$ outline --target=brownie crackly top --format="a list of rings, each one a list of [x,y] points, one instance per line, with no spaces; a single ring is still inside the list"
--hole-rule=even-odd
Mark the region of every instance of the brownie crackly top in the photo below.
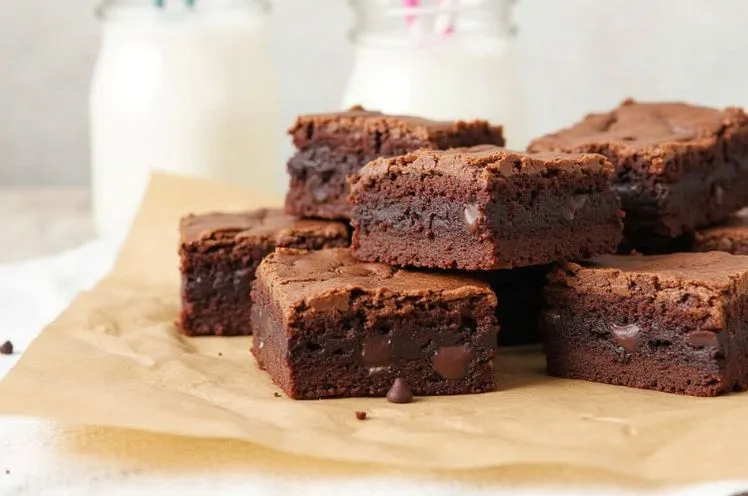
[[[510,178],[514,176],[552,176],[563,173],[580,175],[595,174],[611,175],[614,169],[611,163],[602,155],[587,153],[572,154],[551,152],[531,154],[511,151],[491,145],[481,145],[472,147],[447,150],[420,150],[401,156],[374,160],[362,168],[358,175],[349,179],[354,183],[386,175],[399,174],[414,174],[418,175],[435,174],[468,177],[478,182],[498,177]]]
[[[377,111],[368,111],[358,106],[343,112],[299,116],[288,132],[292,137],[294,144],[300,151],[312,146],[354,146],[366,155],[388,155],[392,152],[407,148],[445,148],[474,143],[488,143],[504,145],[503,127],[490,124],[486,120],[463,121],[437,121],[411,116],[388,115]]]
[[[746,132],[748,128],[748,116],[741,108],[731,107],[722,110],[679,103],[639,103],[629,99],[610,112],[590,114],[576,125],[534,140],[527,149],[534,152],[550,150],[599,152],[619,158],[645,154],[649,160],[638,161],[651,174],[668,173],[667,168],[675,165],[671,159],[671,154],[681,151],[687,151],[689,147],[710,147],[721,139],[728,138],[739,131]]]
[[[631,280],[635,277],[647,279],[652,290],[656,291],[688,285],[729,292],[739,287],[744,291],[748,290],[748,258],[717,251],[700,253],[682,253],[648,256],[634,255],[630,256],[612,255],[602,256],[580,264],[566,263],[563,272],[593,283],[592,279],[606,280],[608,285],[614,280]],[[552,281],[559,282],[558,277],[561,273],[557,271]],[[565,275],[560,277],[568,283],[568,279]],[[599,281],[594,285],[601,287]]]
[[[473,296],[486,296],[495,301],[495,296],[487,283],[471,277],[455,274],[419,272],[394,268],[384,264],[359,262],[346,248],[332,248],[313,252],[293,249],[280,249],[268,256],[258,270],[263,273],[262,278],[275,294],[274,296],[288,308],[299,304],[323,310],[348,301],[347,296],[353,293],[364,293],[376,298],[385,298],[389,295],[424,297],[438,295],[441,302]]]
[[[317,220],[300,220],[286,214],[280,209],[262,209],[249,212],[192,214],[183,217],[180,222],[181,244],[186,245],[219,243],[239,239],[254,239],[271,241],[281,247],[289,241],[305,235],[316,235],[323,238],[338,238],[347,236],[347,228],[343,223]]]

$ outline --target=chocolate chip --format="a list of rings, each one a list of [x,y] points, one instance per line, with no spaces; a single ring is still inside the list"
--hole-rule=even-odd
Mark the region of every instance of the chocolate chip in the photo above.
[[[724,200],[724,189],[719,185],[714,185],[712,186],[713,194],[715,201],[717,205],[722,205],[722,204]]]
[[[356,419],[361,421],[366,420],[367,416],[367,413],[364,411],[356,411],[355,413]]]
[[[707,347],[714,347],[719,345],[718,336],[715,332],[707,331],[695,331],[691,333],[686,335],[686,340],[690,346],[694,347],[699,349]]]
[[[281,397],[281,394],[277,392],[272,393],[275,395],[273,396],[277,398]]]
[[[641,329],[635,324],[630,324],[619,326],[615,324],[611,324],[610,327],[614,341],[620,346],[630,352],[636,351],[638,344],[638,337]]]
[[[562,214],[566,219],[570,221],[574,220],[578,211],[584,207],[588,198],[588,195],[583,194],[572,197],[568,199],[567,203],[560,208]]]
[[[478,230],[478,223],[481,213],[477,205],[471,204],[465,207],[464,212],[464,218],[470,232],[475,234]]]
[[[386,398],[389,402],[398,404],[409,403],[413,400],[413,393],[405,382],[401,378],[396,378],[393,384],[387,393]]]
[[[469,348],[463,345],[457,346],[443,346],[438,349],[434,355],[433,364],[434,370],[444,378],[450,380],[456,380],[461,379],[466,375],[471,355]]]
[[[13,354],[14,348],[13,349],[13,345],[10,341],[6,341],[1,345],[0,346],[0,354],[9,355]]]
[[[362,357],[364,364],[370,367],[389,365],[391,358],[391,341],[389,335],[378,335],[367,338],[363,344]]]

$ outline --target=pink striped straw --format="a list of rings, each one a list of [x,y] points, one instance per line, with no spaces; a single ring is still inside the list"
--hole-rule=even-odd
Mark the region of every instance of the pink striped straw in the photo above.
[[[406,8],[418,8],[420,0],[403,0],[403,3]],[[413,26],[417,21],[417,15],[413,14],[407,14],[406,17],[406,22],[409,26]]]
[[[439,15],[435,22],[435,29],[437,33],[444,36],[448,36],[454,33],[455,29],[455,16],[454,12],[447,12]],[[448,8],[454,5],[454,0],[439,0],[439,8]]]

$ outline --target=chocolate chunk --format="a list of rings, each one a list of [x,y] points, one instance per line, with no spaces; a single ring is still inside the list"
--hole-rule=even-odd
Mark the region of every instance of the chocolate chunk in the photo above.
[[[716,204],[718,205],[722,205],[724,198],[725,190],[719,185],[715,184],[714,186],[713,184],[713,195],[715,199]]]
[[[457,346],[443,346],[438,349],[434,355],[433,364],[434,370],[444,378],[454,380],[461,379],[466,375],[468,366],[470,361],[470,352],[469,348],[463,345]]]
[[[687,335],[686,339],[689,344],[690,345],[695,348],[714,347],[718,345],[718,337],[717,333],[709,331],[696,331]]]
[[[6,341],[1,345],[0,346],[0,354],[9,355],[13,354],[14,348],[13,349],[13,345],[10,341]]]
[[[570,198],[567,203],[561,210],[563,215],[566,219],[570,221],[574,220],[578,211],[583,208],[588,198],[588,195],[581,194]]]
[[[405,382],[401,378],[396,378],[393,384],[387,393],[386,397],[389,402],[399,404],[410,403],[413,399],[413,393]]]
[[[367,413],[364,411],[356,411],[355,413],[356,419],[361,421],[366,420],[367,416]]]
[[[391,356],[391,351],[390,347],[391,343],[389,336],[385,335],[378,335],[367,338],[363,345],[362,357],[365,364],[370,367],[386,366],[390,364]]]
[[[638,337],[640,330],[639,325],[631,324],[620,326],[611,323],[610,328],[615,342],[628,351],[635,351],[638,343]]]
[[[464,212],[464,218],[470,232],[473,233],[477,232],[478,228],[478,223],[481,213],[477,205],[472,204],[465,207]]]

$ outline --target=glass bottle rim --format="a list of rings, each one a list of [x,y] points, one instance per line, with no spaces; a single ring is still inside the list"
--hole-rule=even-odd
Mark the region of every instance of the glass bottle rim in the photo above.
[[[190,8],[186,0],[163,0],[161,3],[156,0],[103,0],[96,7],[94,12],[97,18],[101,20],[106,20],[112,17],[113,13],[121,9],[132,11],[149,8],[155,10],[161,8],[165,3],[178,4],[184,5],[185,9]],[[195,9],[196,13],[213,12],[223,10],[240,10],[249,7],[257,8],[260,12],[265,13],[271,9],[270,0],[193,0],[191,8]]]

